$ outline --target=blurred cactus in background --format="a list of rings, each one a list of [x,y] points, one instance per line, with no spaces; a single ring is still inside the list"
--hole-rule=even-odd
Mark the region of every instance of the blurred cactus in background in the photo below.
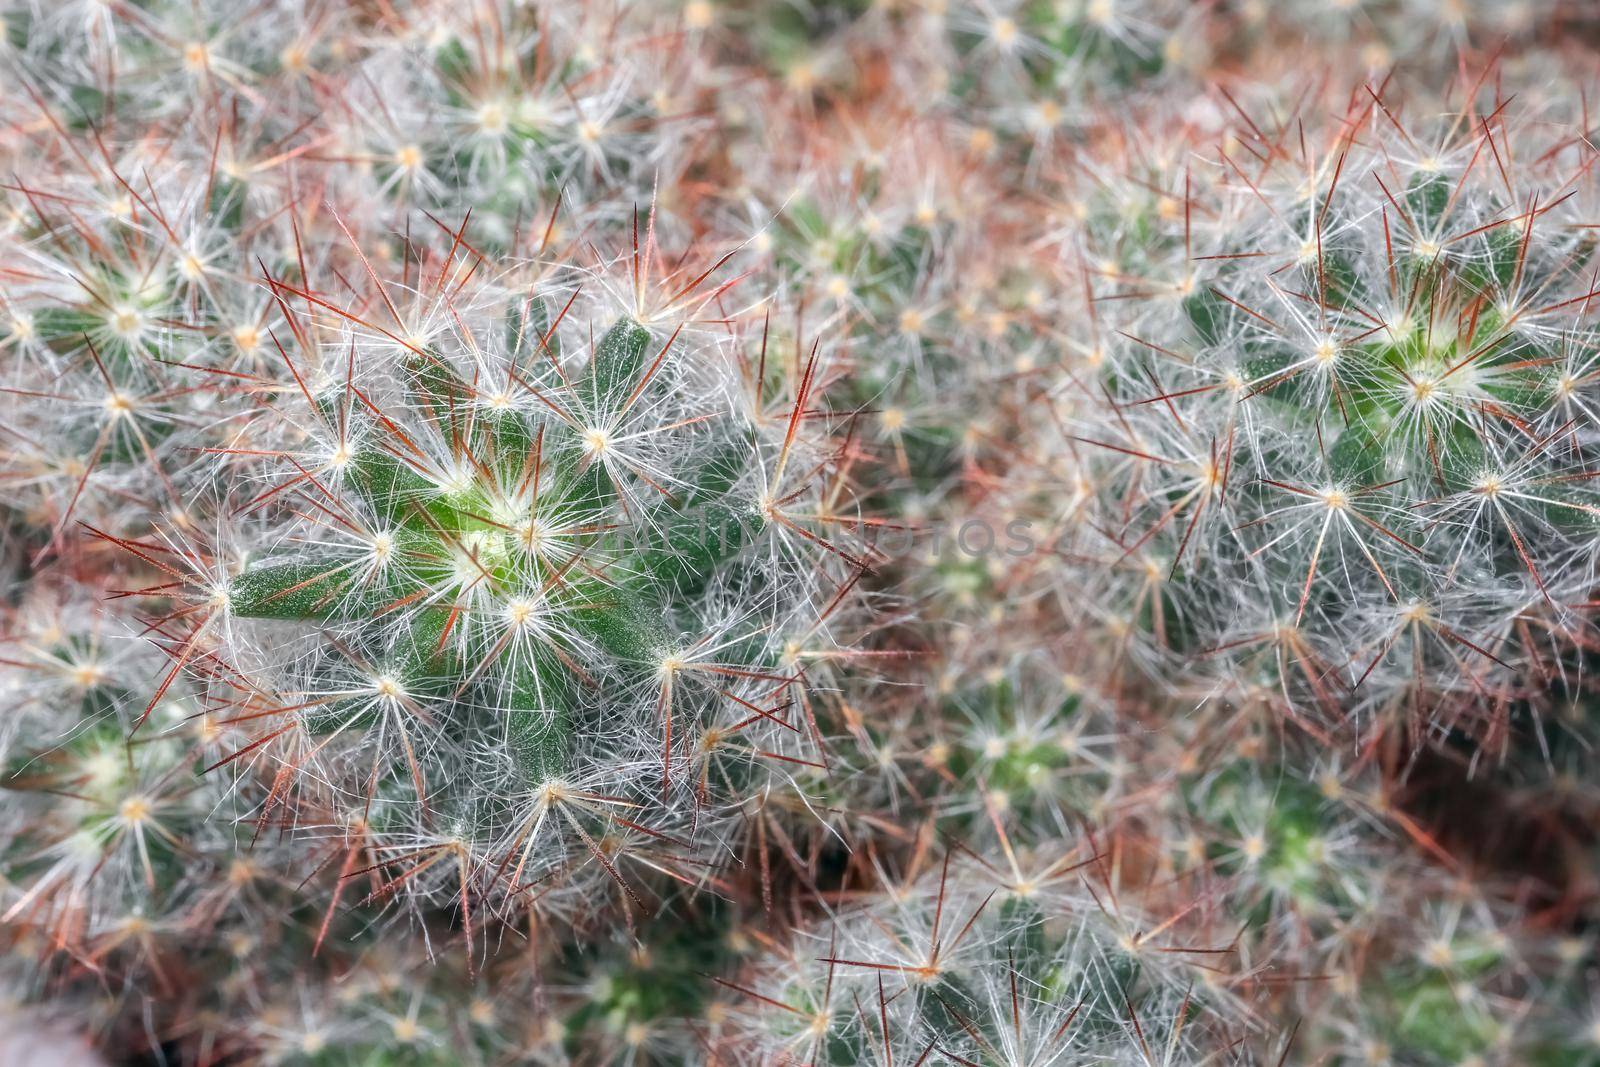
[[[771,0],[11,3],[0,6],[0,529],[0,1062],[346,1065],[930,1065],[1187,1064],[1600,1065],[1595,698],[1597,285],[1594,16],[1584,3]]]

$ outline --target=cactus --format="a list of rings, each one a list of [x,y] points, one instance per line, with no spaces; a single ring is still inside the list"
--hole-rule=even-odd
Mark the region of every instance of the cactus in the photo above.
[[[1093,379],[1070,380],[1058,406],[1102,395],[1116,406],[1080,416],[1068,434],[1046,429],[1102,503],[1061,534],[1102,558],[1110,571],[1089,576],[1158,654],[1201,667],[1220,689],[1266,694],[1293,716],[1342,727],[1372,716],[1381,728],[1398,713],[1409,728],[1470,726],[1471,711],[1501,687],[1528,683],[1581,634],[1594,510],[1585,475],[1585,358],[1594,343],[1583,313],[1589,239],[1561,224],[1554,193],[1583,162],[1552,155],[1549,172],[1518,170],[1529,200],[1509,201],[1499,175],[1480,174],[1472,159],[1490,135],[1448,118],[1433,132],[1407,129],[1385,100],[1359,100],[1326,149],[1303,154],[1267,132],[1253,146],[1269,164],[1256,175],[1239,170],[1233,199],[1192,205],[1184,217],[1205,219],[1207,237],[1190,232],[1138,278],[1114,276],[1104,294],[1131,293],[1100,320]],[[1421,146],[1416,163],[1397,163],[1398,144]],[[1499,137],[1519,136],[1505,115]]]
[[[339,107],[326,116],[328,140],[357,165],[340,169],[335,178],[365,208],[416,206],[440,218],[473,217],[473,245],[486,252],[521,254],[544,238],[551,205],[559,201],[591,211],[613,210],[673,184],[677,138],[694,132],[697,101],[683,52],[652,51],[648,46],[653,27],[629,8],[612,13],[574,10],[554,15],[518,4],[473,4],[452,10],[435,4],[389,13],[379,45],[361,50],[361,77],[344,87]]]
[[[923,858],[926,866],[875,890],[843,899],[832,921],[797,933],[795,940],[735,979],[722,980],[737,1032],[756,1062],[783,1060],[821,1064],[882,1062],[936,1055],[959,1063],[1047,1062],[1071,1056],[1117,1060],[1154,1049],[1185,1062],[1206,1055],[1208,1044],[1240,1023],[1225,979],[1209,982],[1204,993],[1192,988],[1198,973],[1155,941],[1145,942],[1134,897],[1100,881],[1107,873],[1087,849],[1043,857],[1027,868],[1044,874],[1037,883],[1018,876],[1017,856]],[[1221,1044],[1209,1046],[1213,1054],[1228,1054]]]
[[[371,327],[357,312],[332,308],[338,341],[290,357],[278,404],[304,403],[290,423],[303,438],[234,509],[260,518],[214,549],[184,548],[195,564],[187,596],[169,615],[185,634],[173,668],[196,669],[247,728],[222,764],[283,760],[289,772],[280,788],[333,804],[338,833],[360,832],[378,856],[395,855],[391,886],[411,899],[451,901],[469,924],[475,909],[528,897],[555,912],[582,898],[586,921],[595,909],[593,877],[610,882],[625,909],[645,903],[626,867],[691,879],[700,848],[749,793],[770,777],[787,782],[786,763],[816,763],[820,736],[786,645],[789,619],[818,635],[817,603],[839,612],[852,553],[790,515],[812,491],[797,468],[809,447],[793,414],[776,443],[728,409],[728,351],[685,319],[652,330],[627,313],[597,328],[577,289],[513,276],[412,310],[425,329]],[[806,368],[794,410],[807,405],[814,365]],[[224,471],[242,461],[236,450],[218,450]],[[430,271],[451,278],[459,265],[449,257]]]

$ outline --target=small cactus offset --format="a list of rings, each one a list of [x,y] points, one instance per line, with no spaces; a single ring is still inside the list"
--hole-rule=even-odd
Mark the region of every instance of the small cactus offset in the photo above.
[[[321,1067],[1051,1067],[1072,1064],[1600,1067],[1596,745],[1600,168],[1588,105],[1600,73],[1593,13],[1579,0],[1204,0],[407,0],[400,2],[15,0],[0,9],[0,522],[0,1063],[306,1064]]]
[[[853,1064],[938,1056],[956,1063],[1054,1062],[1082,1058],[1107,1062],[1137,1062],[1142,1053],[1167,1055],[1177,1062],[1229,1054],[1229,1046],[1250,1026],[1230,988],[1225,966],[1194,967],[1182,957],[1188,947],[1200,958],[1229,950],[1169,945],[1182,914],[1150,921],[1139,894],[1120,884],[1108,858],[1081,849],[1046,855],[1019,855],[1009,850],[991,856],[919,857],[918,868],[876,891],[848,895],[830,922],[802,931],[738,979],[721,980],[735,1032],[761,1062]]]

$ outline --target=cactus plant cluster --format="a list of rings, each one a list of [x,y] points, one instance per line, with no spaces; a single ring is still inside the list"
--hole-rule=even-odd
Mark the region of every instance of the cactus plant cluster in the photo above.
[[[10,2],[0,20],[0,584],[0,1063],[782,1065],[1600,1064],[1595,683],[1600,414],[1593,16],[1582,2],[913,1]]]

